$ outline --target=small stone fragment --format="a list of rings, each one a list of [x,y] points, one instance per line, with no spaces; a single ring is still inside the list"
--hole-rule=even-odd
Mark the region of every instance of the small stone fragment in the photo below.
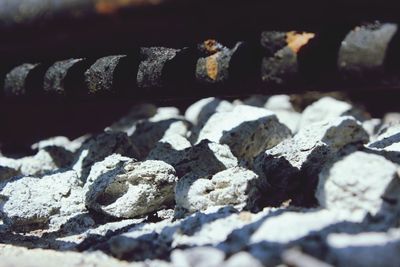
[[[265,191],[264,196],[260,201],[265,203],[260,206],[269,205],[278,205],[282,202],[292,197],[303,197],[301,192],[304,192],[306,199],[300,200],[299,205],[306,205],[306,203],[316,201],[311,199],[306,200],[316,188],[318,180],[317,176],[323,165],[330,158],[334,156],[344,147],[350,144],[358,144],[368,142],[368,135],[363,129],[359,123],[351,117],[340,117],[335,119],[323,122],[312,124],[302,129],[292,138],[284,141],[273,148],[261,153],[256,159],[254,165],[254,170],[265,182],[260,190]]]
[[[310,105],[303,111],[302,116],[300,123],[300,129],[313,123],[335,118],[342,116],[352,116],[361,121],[365,119],[365,115],[363,115],[362,111],[355,108],[348,103],[343,101],[337,100],[331,97],[324,97]]]
[[[84,201],[81,187],[81,183],[77,175],[74,171],[67,171],[63,173],[57,173],[39,178],[33,177],[21,177],[7,183],[0,191],[0,210],[6,224],[16,229],[20,228],[25,229],[35,225],[44,226],[51,224],[51,219],[59,217],[72,217],[85,211]]]
[[[365,216],[368,213],[374,216],[379,214],[380,215],[400,214],[400,181],[397,166],[384,158],[380,156],[361,152],[355,152],[338,160],[332,164],[325,167],[319,176],[319,183],[317,188],[316,195],[320,205],[328,209],[347,212],[357,220],[362,220]]]
[[[171,204],[174,198],[174,187],[177,180],[173,167],[161,161],[155,161],[133,162],[128,158],[122,157],[118,155],[113,155],[106,158],[104,161],[96,163],[92,168],[84,188],[86,192],[86,205],[91,208],[99,212],[118,218],[131,218],[153,212]]]
[[[234,167],[218,173],[212,176],[200,177],[193,174],[186,175],[179,180],[175,189],[175,199],[177,207],[185,209],[190,213],[206,209],[213,206],[235,205],[244,206],[247,204],[251,205],[250,200],[253,199],[257,199],[261,193],[257,189],[257,184],[258,176],[251,171],[240,167]]]
[[[219,112],[212,115],[201,131],[197,142],[205,139],[222,144],[227,144],[231,149],[233,154],[239,158],[250,161],[262,151],[273,147],[290,136],[290,131],[287,127],[280,123],[274,113],[261,108],[239,105],[229,112]]]

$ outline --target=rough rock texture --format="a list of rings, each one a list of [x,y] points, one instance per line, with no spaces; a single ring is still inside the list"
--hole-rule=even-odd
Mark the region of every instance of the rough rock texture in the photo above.
[[[174,198],[174,187],[177,180],[173,167],[161,161],[157,161],[133,162],[127,158],[122,157],[118,155],[113,155],[106,158],[104,161],[96,163],[92,168],[84,188],[86,192],[86,205],[91,208],[99,212],[118,218],[131,218],[149,213],[160,209],[171,204]]]
[[[249,161],[263,150],[271,148],[290,136],[290,130],[278,121],[277,117],[271,112],[264,109],[249,106],[239,105],[229,112],[220,112],[213,115],[204,126],[199,135],[198,142],[205,139],[215,142],[228,145],[231,149],[233,154],[239,158]]]
[[[333,164],[326,166],[319,176],[319,184],[316,192],[316,196],[321,206],[329,209],[347,212],[356,218],[363,219],[367,213],[374,215],[378,214],[383,215],[388,212],[400,214],[400,180],[397,166],[384,158],[380,156],[361,152],[356,152],[337,160]]]
[[[0,200],[1,198],[0,210],[4,217],[4,222],[8,225],[15,228],[22,228],[34,225],[48,225],[52,226],[52,220],[59,222],[59,217],[70,218],[85,211],[81,183],[77,175],[74,171],[65,171],[67,172],[40,177],[42,178],[32,177],[22,177],[8,182],[0,191]]]
[[[356,118],[360,120],[365,118],[365,116],[361,110],[355,108],[348,103],[343,101],[337,100],[331,97],[324,97],[310,105],[303,111],[302,116],[300,123],[300,129],[313,123],[348,115]]]
[[[82,181],[86,181],[87,175],[88,175],[93,164],[99,161],[101,161],[108,156],[112,154],[119,154],[125,156],[134,158],[138,158],[140,154],[139,154],[138,150],[125,133],[119,132],[110,132],[108,133],[103,133],[95,136],[87,140],[82,146],[78,152],[74,162],[73,168],[78,174]]]
[[[200,210],[204,210],[212,206],[233,205],[239,205],[243,206],[247,204],[251,205],[251,203],[247,203],[253,198],[258,198],[258,195],[262,193],[258,191],[256,186],[258,177],[254,172],[240,167],[234,167],[218,173],[213,176],[197,176],[194,174],[190,174],[186,175],[179,180],[175,189],[175,197],[177,208],[182,208],[192,213]]]
[[[254,165],[255,172],[265,181],[262,187],[265,193],[260,200],[261,205],[279,205],[281,202],[291,198],[299,197],[297,205],[307,205],[315,200],[309,199],[311,191],[313,192],[317,184],[317,177],[319,172],[326,161],[330,158],[334,156],[344,147],[350,144],[356,144],[368,142],[368,135],[363,129],[359,123],[351,117],[340,117],[328,121],[312,124],[300,130],[298,134],[291,139],[286,140],[275,147],[260,154],[256,159]],[[302,191],[307,195],[306,199],[302,199]]]

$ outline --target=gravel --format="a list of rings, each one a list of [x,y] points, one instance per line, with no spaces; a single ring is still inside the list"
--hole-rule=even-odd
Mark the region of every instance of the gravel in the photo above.
[[[232,102],[216,98],[201,99],[187,108],[183,115],[177,107],[160,107],[150,104],[138,104],[124,117],[96,133],[89,133],[76,139],[59,136],[38,141],[32,145],[33,153],[16,159],[0,152],[0,258],[5,266],[128,266],[222,266],[226,267],[247,266],[398,266],[400,251],[400,138],[400,127],[397,113],[388,113],[382,118],[373,118],[365,111],[345,101],[327,97],[320,98],[301,111],[299,105],[292,105],[292,99],[302,100],[302,96],[277,95],[273,96],[254,96]]]

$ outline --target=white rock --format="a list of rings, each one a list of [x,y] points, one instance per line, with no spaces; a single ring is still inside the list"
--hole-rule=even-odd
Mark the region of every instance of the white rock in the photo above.
[[[254,172],[240,167],[235,167],[220,172],[211,177],[203,177],[189,174],[181,178],[178,182],[175,189],[175,200],[178,208],[182,208],[192,213],[197,211],[204,210],[212,206],[233,205],[238,205],[245,206],[251,198],[258,198],[259,193],[256,186],[258,177]]]
[[[299,125],[301,118],[301,114],[297,112],[293,111],[281,110],[277,110],[275,111],[274,111],[279,121],[280,122],[285,125],[290,129],[293,134],[297,133],[299,129]]]
[[[362,125],[365,130],[369,135],[371,138],[372,140],[378,132],[378,131],[382,124],[382,120],[380,119],[374,118],[372,119],[366,120],[362,122]]]
[[[220,112],[211,116],[199,134],[198,142],[207,139],[213,142],[229,145],[234,155],[241,159],[250,160],[259,153],[276,145],[283,140],[290,137],[290,130],[285,126],[279,122],[275,114],[262,108],[258,108],[249,106],[239,105],[229,112]]]
[[[67,172],[44,176],[42,178],[28,177],[23,177],[8,182],[0,192],[0,200],[1,198],[0,210],[4,217],[5,223],[13,227],[22,227],[29,226],[34,224],[47,225],[53,217],[70,217],[85,211],[84,200],[82,192],[81,183],[77,175],[74,171],[65,171]]]
[[[363,129],[359,123],[351,117],[340,117],[332,120],[313,124],[300,130],[299,133],[292,138],[284,141],[273,148],[268,150],[258,156],[254,163],[254,170],[261,178],[265,180],[264,186],[260,190],[264,191],[265,199],[260,199],[261,207],[267,204],[278,205],[283,201],[291,197],[295,199],[298,197],[302,198],[301,191],[305,192],[305,199],[300,201],[312,201],[312,199],[308,199],[312,194],[318,182],[318,174],[325,162],[336,155],[344,146],[351,144],[365,143],[368,139],[368,135]],[[304,205],[304,203],[295,203],[299,205]],[[296,191],[295,196],[291,194]]]
[[[294,108],[290,100],[290,96],[288,95],[276,95],[269,97],[264,106],[266,109],[274,111],[283,110],[290,111],[294,111]]]
[[[258,260],[250,254],[247,252],[244,251],[240,252],[231,256],[222,266],[225,267],[241,267],[246,266],[257,267],[261,267],[263,266],[259,260]]]
[[[352,116],[358,119],[363,118],[362,112],[354,108],[348,103],[343,101],[337,100],[331,97],[324,97],[310,105],[303,111],[302,116],[300,123],[300,129],[309,125],[313,123],[348,115]]]
[[[126,158],[116,155],[108,156],[103,162],[96,163],[91,170],[84,188],[86,192],[86,205],[91,208],[105,214],[120,218],[131,218],[161,209],[171,204],[174,198],[174,187],[177,180],[173,167],[161,161],[157,161],[133,162]]]
[[[198,101],[194,103],[188,107],[185,113],[185,118],[189,121],[195,125],[199,125],[201,128],[206,122],[214,113],[231,111],[234,106],[227,101],[212,97],[208,97],[210,98],[205,98]]]
[[[327,239],[328,250],[328,254],[327,258],[337,266],[340,267],[374,267],[379,266],[392,267],[399,266],[400,258],[400,229],[392,230],[387,233],[376,232],[362,233],[353,235],[342,233],[334,233],[329,235]]]
[[[326,166],[319,176],[319,184],[316,192],[316,196],[321,206],[331,209],[349,213],[354,220],[362,220],[368,212],[372,215],[381,214],[385,212],[400,212],[400,181],[397,166],[384,158],[380,156],[361,152],[354,152],[330,165]]]
[[[73,153],[79,150],[79,149],[82,145],[89,137],[90,136],[83,136],[71,141],[67,137],[61,136],[57,136],[44,140],[40,141],[32,145],[31,148],[34,149],[41,150],[46,148],[47,147],[60,147],[65,149]]]
[[[197,267],[216,267],[221,266],[225,258],[225,254],[221,251],[215,248],[209,247],[198,247],[185,250],[174,250],[171,255],[171,260],[174,266],[179,267],[184,267],[188,266]]]

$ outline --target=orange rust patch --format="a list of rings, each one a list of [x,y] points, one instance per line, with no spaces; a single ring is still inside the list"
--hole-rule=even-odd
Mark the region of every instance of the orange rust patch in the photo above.
[[[207,74],[210,79],[215,80],[217,79],[218,71],[218,65],[217,58],[219,54],[220,53],[217,53],[213,55],[206,58],[206,68]]]
[[[313,33],[305,33],[307,32],[302,33],[298,33],[294,31],[292,31],[286,33],[286,39],[287,45],[294,53],[298,53],[301,48],[309,42],[309,40],[310,40],[315,37],[315,34]]]
[[[103,14],[110,14],[114,13],[120,9],[125,7],[132,6],[142,6],[153,5],[157,5],[165,1],[163,0],[95,0],[95,8],[98,13]]]
[[[205,41],[204,42],[204,46],[207,51],[211,53],[216,53],[218,51],[217,44],[218,46],[218,42],[216,40],[210,39]]]

